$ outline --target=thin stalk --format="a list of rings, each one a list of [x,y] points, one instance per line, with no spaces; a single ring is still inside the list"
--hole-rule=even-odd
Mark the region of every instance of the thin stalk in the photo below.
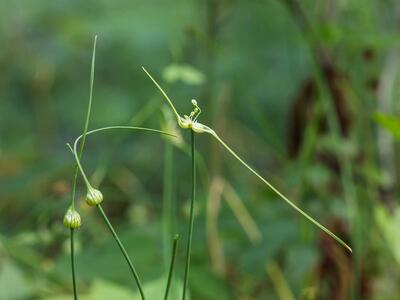
[[[78,155],[79,160],[81,160],[83,152],[87,132],[90,119],[92,103],[93,94],[94,78],[95,63],[96,51],[97,40],[97,36],[96,34],[94,41],[92,59],[91,63],[90,84],[89,100],[86,117],[85,123],[82,136],[82,143],[81,143]],[[75,197],[76,189],[77,178],[79,171],[79,166],[77,165],[75,172],[72,190],[71,205],[71,206],[74,210]]]
[[[285,196],[276,188],[256,171],[251,167],[232,150],[214,131],[208,132],[217,139],[230,153],[250,171],[255,175],[265,184],[286,202],[293,208],[311,222],[324,232],[330,236],[349,251],[352,252],[352,249],[345,242],[324,226],[318,222],[295,204],[291,201]]]
[[[94,77],[95,63],[96,50],[97,38],[97,34],[94,39],[93,49],[92,56],[91,64],[90,83],[90,87],[89,100],[84,128],[82,136],[83,136],[83,140],[81,144],[78,157],[81,159],[84,147],[86,135],[88,128],[90,118],[92,102],[93,94]],[[73,286],[74,299],[78,300],[78,296],[76,284],[75,263],[74,240],[74,230],[72,227],[70,231],[71,257],[71,270],[72,274]],[[77,179],[78,174],[79,170],[78,165],[75,169],[74,178],[71,193],[71,202],[70,206],[74,210]]]
[[[174,238],[172,251],[172,255],[170,264],[168,276],[166,289],[165,291],[164,300],[167,300],[172,280],[174,267],[175,265],[176,255],[179,238],[179,236],[177,233]]]
[[[150,78],[160,91],[168,102],[174,113],[179,122],[180,116],[177,111],[172,101],[158,83],[146,69],[142,66],[143,71],[146,73],[149,78]]]
[[[70,230],[70,243],[71,261],[72,280],[73,286],[74,300],[78,300],[78,296],[76,284],[75,265],[74,246],[74,230],[72,227]]]
[[[84,171],[77,154],[77,146],[79,141],[84,137],[91,134],[107,130],[118,129],[141,130],[151,132],[174,136],[174,135],[158,130],[140,127],[126,126],[110,126],[92,130],[87,132],[83,135],[80,136],[75,140],[73,148],[68,144],[67,145],[70,149],[74,156],[79,169],[88,189],[92,188],[90,183]],[[98,205],[99,210],[106,224],[111,232],[132,272],[142,298],[142,300],[145,300],[145,298],[141,284],[139,278],[135,269],[122,243],[110,222],[101,206],[102,205]]]
[[[342,240],[328,229],[314,219],[286,197],[276,188],[267,180],[263,177],[256,171],[252,168],[231,149],[217,134],[213,129],[203,124],[195,122],[190,123],[191,131],[195,127],[196,132],[201,133],[206,133],[210,134],[228,151],[241,163],[271,189],[281,198],[286,202],[293,208],[316,226],[334,239],[340,244],[352,253],[352,249]],[[147,71],[144,67],[142,67],[145,72],[157,87],[164,96],[167,101],[177,117],[178,124],[183,128],[188,128],[186,124],[181,120],[185,120],[185,118],[181,118],[169,97],[157,82]],[[351,169],[350,165],[347,169]],[[351,183],[349,179],[349,184]]]
[[[138,287],[142,300],[145,300],[145,297],[141,283],[135,268],[134,267],[130,259],[128,254],[125,249],[121,241],[118,236],[100,204],[97,206],[107,226],[112,234],[120,249],[125,259],[128,264],[134,278]]]
[[[185,300],[187,287],[188,285],[191,254],[192,238],[193,234],[194,216],[195,193],[196,191],[196,174],[195,151],[195,132],[191,129],[191,145],[192,167],[192,195],[190,209],[190,221],[188,229],[188,235],[186,255],[186,261],[184,279],[183,292],[182,296],[182,300]]]
[[[169,269],[168,268],[168,260],[170,256],[171,243],[170,238],[172,234],[173,230],[173,216],[172,212],[173,206],[172,192],[173,176],[173,156],[174,158],[173,148],[172,144],[167,140],[165,144],[164,169],[163,207],[162,209],[163,237],[163,251],[165,270]]]

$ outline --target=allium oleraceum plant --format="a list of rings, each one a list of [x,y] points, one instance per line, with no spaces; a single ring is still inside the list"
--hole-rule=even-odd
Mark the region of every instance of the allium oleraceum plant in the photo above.
[[[104,199],[101,191],[93,187],[87,177],[81,162],[85,142],[87,136],[92,134],[110,130],[136,130],[151,133],[155,133],[174,137],[176,135],[159,130],[144,127],[124,126],[113,126],[100,128],[88,131],[92,103],[95,61],[97,35],[94,41],[91,69],[89,101],[83,133],[75,141],[73,145],[67,144],[74,157],[76,164],[76,168],[73,181],[70,205],[64,217],[64,225],[70,229],[71,265],[74,300],[78,299],[76,280],[74,254],[74,231],[81,226],[82,222],[80,215],[75,209],[75,201],[76,185],[78,173],[81,173],[87,189],[86,202],[89,206],[93,206],[97,207],[101,216],[109,229],[130,269],[142,299],[146,299],[142,285],[137,272],[130,258],[121,241],[109,220],[106,213],[101,205]],[[192,184],[190,210],[188,229],[188,236],[186,248],[186,257],[184,278],[182,296],[182,300],[186,300],[189,278],[192,240],[194,223],[194,210],[196,191],[196,161],[195,134],[206,133],[210,135],[220,143],[229,153],[268,187],[299,213],[316,226],[335,240],[352,253],[352,249],[341,239],[321,224],[300,208],[285,196],[266,179],[234,152],[213,129],[199,122],[198,118],[201,113],[201,110],[196,100],[192,99],[193,110],[187,115],[181,116],[177,111],[172,101],[166,93],[157,82],[143,66],[144,71],[157,87],[164,97],[172,110],[180,128],[191,130],[191,156]],[[166,286],[164,296],[164,300],[168,299],[174,268],[178,244],[179,236],[175,235],[173,242],[173,246]]]
[[[94,206],[98,208],[99,212],[110,231],[118,246],[130,269],[142,299],[146,299],[139,276],[123,244],[108,218],[106,213],[101,205],[104,199],[102,192],[92,186],[82,166],[81,161],[85,142],[87,136],[92,134],[110,130],[135,130],[172,136],[175,135],[162,131],[149,128],[129,126],[112,126],[100,128],[88,131],[92,103],[93,93],[94,74],[97,37],[96,35],[94,42],[91,68],[89,101],[83,133],[74,141],[73,148],[69,143],[67,145],[74,156],[76,164],[76,168],[73,181],[70,205],[64,217],[64,225],[70,229],[70,247],[72,280],[74,299],[78,300],[78,295],[76,283],[75,263],[74,254],[75,256],[74,243],[74,231],[81,226],[82,222],[80,215],[75,209],[75,197],[78,172],[80,172],[82,176],[87,189],[86,198],[86,203],[90,206]],[[167,281],[167,285],[164,299],[167,299],[172,277],[179,237],[177,234],[174,238],[170,270]],[[80,141],[80,146],[78,151],[78,144]]]

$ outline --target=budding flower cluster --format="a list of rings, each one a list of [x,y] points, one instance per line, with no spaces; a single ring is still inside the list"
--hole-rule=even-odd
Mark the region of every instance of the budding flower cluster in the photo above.
[[[86,203],[91,206],[94,206],[98,205],[103,202],[103,196],[101,192],[101,191],[98,190],[93,188],[89,188],[86,197]]]
[[[199,133],[206,133],[215,134],[215,132],[209,127],[205,125],[198,122],[197,123],[197,119],[201,112],[201,110],[196,100],[192,98],[191,102],[194,107],[193,111],[189,115],[184,115],[184,117],[182,117],[178,115],[178,125],[182,128],[186,129],[191,128],[194,132]]]
[[[71,229],[75,229],[80,227],[82,223],[81,220],[80,214],[75,210],[71,208],[69,208],[64,216],[63,222],[64,226]]]

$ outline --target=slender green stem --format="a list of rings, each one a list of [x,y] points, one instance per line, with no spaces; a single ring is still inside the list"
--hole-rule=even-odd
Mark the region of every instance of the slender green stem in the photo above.
[[[252,168],[231,149],[217,134],[214,130],[209,127],[202,124],[195,122],[193,122],[190,124],[192,132],[194,127],[196,127],[196,132],[202,133],[206,133],[210,134],[231,153],[234,157],[263,182],[279,196],[298,212],[302,215],[312,223],[331,237],[344,247],[351,252],[353,251],[345,242],[324,226],[315,220],[309,215],[299,207],[291,201],[276,188],[267,180],[263,177],[256,171]],[[150,78],[161,92],[171,107],[175,114],[177,118],[178,123],[182,127],[180,123],[181,119],[171,100],[165,92],[153,77],[142,67],[143,69]],[[351,172],[351,166],[349,166],[350,171],[346,173]],[[351,184],[351,180],[349,180],[349,184]],[[185,291],[185,285],[184,288]]]
[[[180,118],[180,116],[175,107],[173,104],[173,103],[166,93],[161,87],[158,83],[142,65],[143,72],[144,71],[147,75],[153,82],[157,87],[159,90],[163,95],[168,102],[174,113],[176,117],[178,122],[179,122]]]
[[[192,238],[193,234],[194,216],[195,195],[196,189],[196,175],[195,152],[195,132],[191,129],[191,145],[192,167],[192,195],[190,209],[190,221],[188,229],[188,235],[186,255],[186,261],[184,279],[183,292],[182,296],[182,300],[185,300],[186,294],[189,278],[189,274],[191,254]]]
[[[173,145],[168,141],[166,141],[165,146],[164,169],[163,206],[162,210],[163,236],[163,254],[165,270],[167,270],[168,266],[168,261],[170,257],[171,242],[170,240],[173,230],[173,216],[172,212],[173,206],[172,192],[173,176],[173,162],[174,152]]]
[[[74,240],[74,230],[72,227],[70,230],[70,243],[71,261],[72,280],[73,286],[74,300],[78,300],[78,297],[76,284],[75,265]]]
[[[101,205],[97,205],[100,212],[107,226],[112,234],[120,249],[125,259],[128,264],[134,278],[138,287],[142,300],[145,300],[145,296],[143,290],[139,277],[130,259],[128,254],[125,249],[122,243],[114,229],[104,211]]]
[[[96,50],[97,40],[97,36],[96,34],[94,41],[93,48],[91,65],[90,82],[90,89],[88,106],[87,110],[85,123],[82,136],[82,143],[81,143],[78,155],[79,160],[81,160],[83,152],[87,132],[90,119],[92,103],[93,94],[94,78],[95,64]],[[74,209],[77,178],[79,171],[79,165],[76,166],[72,190],[71,205],[72,208]]]
[[[95,61],[97,38],[96,34],[94,41],[93,48],[91,65],[90,82],[90,89],[89,100],[84,128],[82,136],[83,136],[83,141],[82,141],[78,157],[79,157],[78,161],[81,159],[84,147],[86,135],[90,118],[92,102],[93,91],[94,79]],[[73,286],[74,299],[77,300],[78,296],[76,284],[75,264],[74,241],[74,230],[72,227],[70,231],[71,257],[71,270],[72,274]],[[74,209],[75,203],[75,199],[77,180],[79,170],[78,165],[75,169],[74,177],[72,186],[71,195],[71,203],[70,205],[72,209]]]
[[[279,196],[285,201],[293,208],[319,228],[334,239],[352,253],[352,250],[346,243],[325,227],[314,219],[286,197],[276,188],[268,181],[252,168],[231,149],[217,134],[214,130],[209,127],[197,122],[193,122],[189,125],[185,124],[182,125],[191,126],[191,131],[195,126],[196,132],[202,133],[206,133],[210,134],[229,151],[232,155],[271,189]],[[177,118],[178,123],[182,128],[181,120],[182,119],[179,115],[172,102],[168,96],[165,92],[153,77],[148,73],[146,69],[142,67],[145,72],[157,87],[163,95],[173,110]],[[351,165],[350,167],[346,169],[350,169]],[[182,127],[187,128],[189,127]]]
[[[251,167],[232,150],[215,132],[209,133],[216,138],[230,153],[250,171],[255,175],[279,196],[292,207],[307,219],[323,231],[334,239],[340,244],[352,253],[352,249],[341,239],[328,229],[318,222],[313,218],[301,209],[295,204],[291,201],[269,182]]]
[[[177,246],[178,246],[179,236],[177,233],[174,238],[172,251],[172,255],[170,264],[168,276],[166,289],[165,291],[164,300],[167,300],[172,280],[174,267],[176,258]]]
[[[74,156],[77,164],[82,176],[83,177],[88,189],[92,187],[83,169],[78,156],[77,151],[77,147],[79,140],[88,135],[98,132],[115,129],[121,129],[140,130],[157,133],[173,136],[175,135],[169,133],[158,130],[146,128],[129,126],[108,126],[110,127],[105,127],[92,130],[87,132],[83,135],[80,136],[75,140],[73,149],[68,143],[67,145],[70,149]],[[99,210],[106,224],[110,230],[119,247],[127,262],[136,282],[141,295],[142,299],[145,300],[145,298],[141,284],[139,278],[133,265],[123,245],[111,224],[106,215],[104,211],[100,205],[98,205]]]

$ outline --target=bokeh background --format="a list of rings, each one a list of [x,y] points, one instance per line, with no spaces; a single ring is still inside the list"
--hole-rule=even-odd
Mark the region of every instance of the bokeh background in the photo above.
[[[352,255],[294,211],[246,170],[209,136],[198,134],[198,190],[190,286],[191,299],[283,299],[400,299],[399,174],[400,103],[399,98],[400,42],[400,3],[396,0],[274,0],[62,1],[2,1],[0,7],[0,300],[35,299],[57,300],[72,299],[68,231],[61,223],[69,202],[74,161],[65,144],[72,141],[82,132],[89,93],[90,64],[93,38],[98,35],[94,99],[90,128],[114,125],[139,125],[176,131],[180,137],[172,140],[137,132],[114,131],[88,137],[82,161],[92,181],[105,195],[104,206],[134,261],[150,299],[162,299],[172,237],[176,232],[181,235],[172,299],[179,299],[183,271],[190,191],[189,133],[178,129],[160,94],[141,69],[142,64],[160,81],[182,113],[191,112],[190,99],[195,98],[203,110],[200,121],[214,128],[225,141],[291,199],[349,243],[354,250]],[[77,206],[84,224],[76,233],[78,288],[82,299],[138,299],[136,288],[122,257],[97,211],[84,204],[85,187],[79,178]]]

